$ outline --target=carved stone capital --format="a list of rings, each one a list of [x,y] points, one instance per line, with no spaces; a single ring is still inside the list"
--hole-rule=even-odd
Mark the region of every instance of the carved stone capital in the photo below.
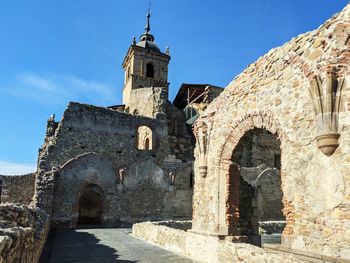
[[[339,144],[338,145],[338,140],[340,136],[340,134],[336,133],[329,133],[327,134],[322,134],[317,136],[316,139],[318,148],[322,151],[325,155],[330,156],[334,153]]]

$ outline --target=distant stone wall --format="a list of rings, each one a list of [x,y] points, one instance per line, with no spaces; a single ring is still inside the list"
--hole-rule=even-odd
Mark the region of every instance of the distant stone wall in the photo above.
[[[0,207],[1,220],[0,231],[0,262],[9,263],[37,263],[40,257],[49,229],[49,223],[47,214],[38,208],[30,208],[26,206],[21,206],[10,204],[1,204]]]
[[[283,208],[283,202],[282,204],[283,194],[281,188],[281,184],[280,171],[276,168],[269,168],[265,165],[261,165],[257,167],[240,167],[240,173],[243,178],[247,183],[255,188],[254,198],[256,199],[257,205],[257,216],[259,221],[283,220],[285,219],[282,212]]]
[[[34,193],[35,183],[35,179],[36,173],[29,173],[31,174],[6,176],[4,175],[0,176],[0,180],[2,180],[1,203],[16,203],[20,204],[29,205],[33,199]]]
[[[282,204],[283,194],[281,188],[281,184],[280,171],[276,169],[268,169],[260,174],[256,184],[257,190],[258,212],[258,217],[259,221],[284,220],[285,218],[282,213],[283,209],[283,202]]]

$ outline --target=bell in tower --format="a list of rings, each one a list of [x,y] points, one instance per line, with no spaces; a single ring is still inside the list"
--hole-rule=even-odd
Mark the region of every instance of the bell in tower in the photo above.
[[[123,61],[122,67],[125,73],[123,93],[123,104],[125,104],[125,110],[132,114],[137,114],[153,118],[159,117],[159,114],[165,114],[168,97],[168,89],[169,85],[168,80],[168,66],[170,59],[168,50],[164,53],[160,51],[160,50],[154,41],[154,37],[150,32],[151,29],[150,24],[150,11],[148,11],[146,21],[145,32],[141,35],[138,43],[136,43],[136,39],[134,38]]]

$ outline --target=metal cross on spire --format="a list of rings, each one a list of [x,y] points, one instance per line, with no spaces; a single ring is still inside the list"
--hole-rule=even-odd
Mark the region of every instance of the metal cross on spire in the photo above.
[[[150,1],[147,15],[146,27],[145,28],[145,33],[149,33],[151,28],[150,25],[151,8],[151,3]]]

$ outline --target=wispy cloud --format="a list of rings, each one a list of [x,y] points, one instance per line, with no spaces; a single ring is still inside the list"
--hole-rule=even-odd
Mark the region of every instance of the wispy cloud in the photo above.
[[[34,164],[30,164],[16,163],[10,162],[0,161],[0,174],[3,175],[18,175],[30,173],[36,171],[36,167]]]
[[[10,94],[19,97],[23,97],[45,105],[50,104],[65,104],[70,101],[78,101],[95,104],[116,104],[116,90],[112,85],[83,79],[71,75],[52,73],[40,74],[29,72],[22,72],[17,75],[14,83],[11,88],[6,91]]]

